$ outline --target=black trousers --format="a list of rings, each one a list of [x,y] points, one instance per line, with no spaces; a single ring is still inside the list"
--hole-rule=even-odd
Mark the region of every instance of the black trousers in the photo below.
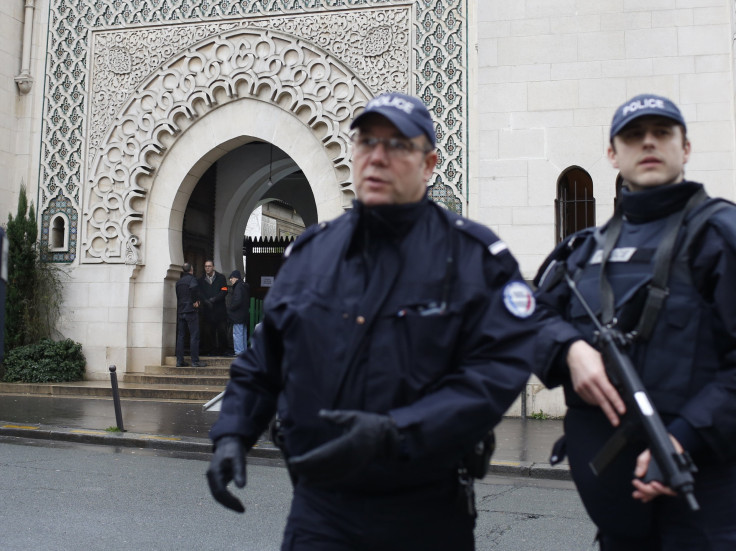
[[[227,321],[224,317],[220,318],[216,318],[212,315],[203,315],[201,322],[201,348],[203,353],[220,355],[224,354],[228,351],[227,326]]]
[[[183,363],[184,354],[185,336],[188,328],[190,339],[190,354],[193,363],[199,363],[199,343],[200,339],[198,315],[195,311],[191,313],[181,314],[178,315],[177,337],[176,350],[177,363]]]
[[[588,464],[611,434],[611,427],[603,415],[593,411],[577,411],[569,409],[565,421],[568,453],[572,475],[587,511],[598,528],[602,551],[717,551],[736,550],[736,464],[702,465],[695,475],[695,496],[702,510],[694,513],[689,510],[684,500],[678,497],[661,496],[646,505],[632,498],[633,486],[631,482],[636,459],[645,444],[625,450],[598,478],[593,474]]]
[[[469,514],[467,499],[457,484],[450,484],[425,487],[411,491],[372,495],[316,490],[296,484],[281,551],[473,551],[475,518]]]

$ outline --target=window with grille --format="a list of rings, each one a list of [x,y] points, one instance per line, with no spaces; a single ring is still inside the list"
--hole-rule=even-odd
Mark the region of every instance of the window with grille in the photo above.
[[[574,166],[565,170],[560,176],[557,183],[557,197],[555,201],[556,213],[556,242],[560,242],[566,237],[582,229],[595,225],[595,199],[593,193],[593,184],[591,176],[582,168]]]

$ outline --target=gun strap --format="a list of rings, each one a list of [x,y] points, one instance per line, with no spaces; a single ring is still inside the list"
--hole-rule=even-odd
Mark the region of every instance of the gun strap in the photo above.
[[[638,337],[647,340],[651,335],[659,313],[669,293],[667,285],[672,264],[674,250],[680,230],[687,215],[696,206],[709,198],[702,187],[690,198],[683,209],[670,217],[664,231],[664,235],[655,253],[653,277],[647,288],[647,295],[640,319],[634,332]],[[623,219],[619,206],[616,211],[606,231],[602,254],[600,274],[601,321],[604,325],[609,324],[614,320],[615,301],[613,292],[605,271],[608,259],[620,235],[623,223]]]
[[[686,217],[693,208],[707,199],[707,195],[702,187],[689,199],[685,206],[677,215],[670,217],[665,230],[663,239],[657,249],[654,259],[654,271],[652,281],[648,287],[644,307],[635,331],[639,338],[645,340],[649,339],[654,328],[659,313],[669,293],[668,282],[671,269],[675,246],[679,232]]]
[[[617,205],[612,219],[606,230],[602,253],[600,268],[599,283],[601,307],[601,324],[608,325],[612,323],[614,316],[615,308],[614,293],[606,275],[606,266],[611,253],[620,235],[623,223],[623,218],[620,205]],[[600,239],[600,233],[596,236]]]

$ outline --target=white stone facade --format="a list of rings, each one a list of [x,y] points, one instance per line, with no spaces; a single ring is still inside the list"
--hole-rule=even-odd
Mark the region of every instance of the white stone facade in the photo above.
[[[0,3],[0,166],[2,170],[0,181],[0,223],[6,223],[9,213],[15,214],[20,186],[25,184],[30,199],[36,204],[37,183],[39,178],[39,163],[42,103],[43,97],[39,91],[42,86],[45,67],[45,45],[47,28],[48,0],[14,0]],[[30,75],[32,80],[29,93],[21,94],[15,79],[22,71],[26,14],[30,10],[34,15],[29,25],[30,41],[28,48]]]
[[[70,235],[51,259],[66,264],[71,274],[60,331],[84,344],[89,378],[105,378],[108,365],[135,372],[173,352],[175,317],[174,285],[182,262],[182,225],[189,198],[203,173],[226,154],[252,142],[274,143],[289,159],[273,165],[275,179],[299,169],[310,184],[319,219],[333,218],[348,206],[352,196],[347,135],[350,119],[372,94],[391,88],[421,96],[436,116],[441,161],[431,191],[434,199],[493,228],[510,246],[529,280],[555,243],[554,210],[558,177],[570,166],[579,166],[593,177],[597,222],[603,222],[612,210],[616,173],[606,159],[609,120],[616,106],[635,94],[652,91],[672,98],[683,109],[693,147],[687,177],[705,183],[709,193],[735,199],[734,1],[718,0],[342,0],[295,1],[283,12],[276,0],[191,3],[180,0],[102,0],[69,3],[56,0],[6,0],[1,3],[0,164],[6,177],[0,180],[1,221],[14,211],[21,182],[27,184],[45,236],[52,216],[64,214]],[[236,265],[243,228],[272,176],[264,161],[251,157],[237,166],[248,171],[217,190],[216,260],[225,265]],[[20,95],[13,79],[21,70],[25,15],[30,2],[34,13],[30,69],[34,82],[28,95]],[[530,382],[526,410],[561,414],[561,399]]]

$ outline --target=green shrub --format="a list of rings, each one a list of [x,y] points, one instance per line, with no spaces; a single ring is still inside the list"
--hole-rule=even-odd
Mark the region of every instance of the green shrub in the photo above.
[[[45,382],[66,382],[82,380],[86,363],[81,344],[69,339],[58,341],[43,338],[40,342],[15,348],[7,354],[4,364],[5,371],[4,380],[10,382],[40,383]]]
[[[59,336],[56,325],[60,313],[63,287],[62,278],[68,275],[59,265],[43,261],[44,251],[37,242],[38,232],[34,204],[27,201],[25,186],[21,186],[16,217],[10,215],[5,229],[9,243],[7,291],[5,307],[5,349],[6,357],[13,348],[38,343],[41,339]],[[0,378],[3,369],[0,365]]]

